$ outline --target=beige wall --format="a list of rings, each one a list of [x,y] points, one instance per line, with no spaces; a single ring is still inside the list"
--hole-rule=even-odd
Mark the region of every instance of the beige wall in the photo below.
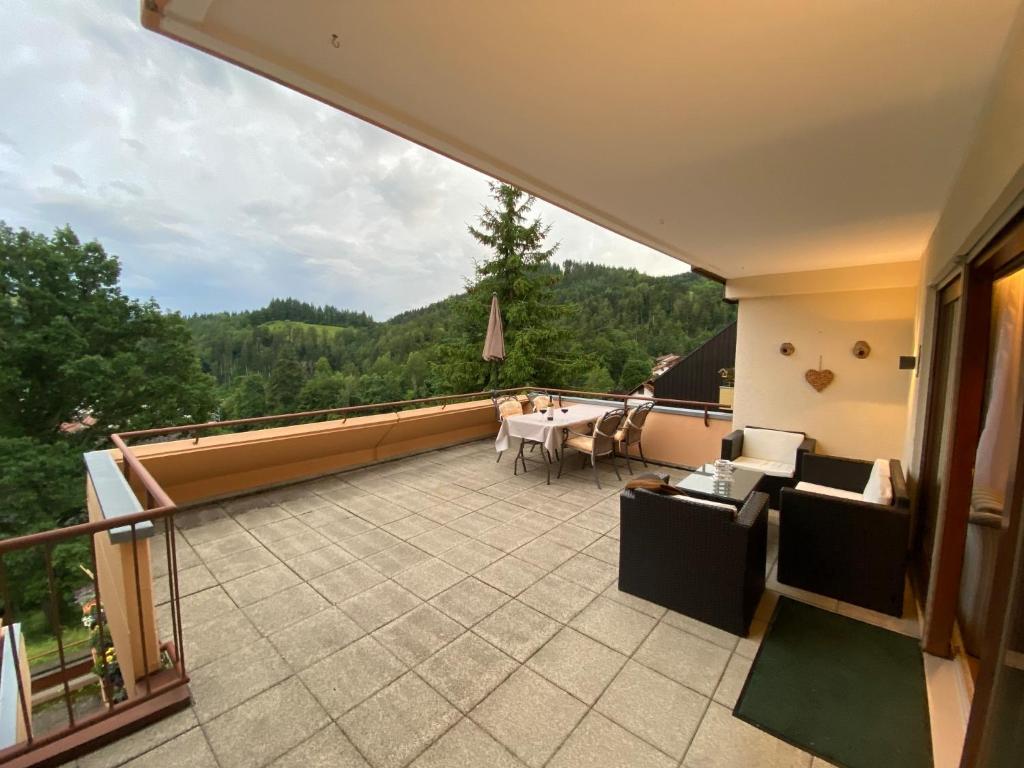
[[[889,287],[840,292],[744,298],[739,303],[734,423],[738,427],[748,425],[799,430],[818,440],[818,452],[866,459],[902,456],[907,410],[908,389],[914,372],[898,370],[898,356],[913,354],[913,325],[917,292],[914,287]],[[819,394],[804,379],[805,370],[818,367],[820,354],[824,368],[834,371],[835,381]],[[867,359],[855,359],[851,350],[857,340],[866,340],[873,350]],[[779,344],[789,341],[797,350],[789,358],[779,353]]]
[[[931,372],[928,367],[932,351],[932,328],[935,302],[934,293],[938,282],[958,269],[958,265],[986,242],[1024,203],[1024,10],[1022,6],[1004,49],[1001,66],[975,130],[974,138],[924,254],[915,346],[921,348],[921,376],[915,379],[908,422],[906,452],[910,458],[911,471],[915,474],[920,462],[924,427],[925,400]]]

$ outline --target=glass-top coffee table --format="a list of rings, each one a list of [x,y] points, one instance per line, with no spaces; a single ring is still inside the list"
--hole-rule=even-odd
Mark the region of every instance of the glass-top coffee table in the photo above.
[[[688,495],[709,500],[730,503],[741,506],[753,492],[757,490],[765,475],[757,471],[735,468],[733,474],[733,481],[727,494],[716,493],[714,489],[713,475],[704,470],[710,468],[710,464],[701,470],[694,472],[682,480],[676,483],[676,487],[685,490]]]

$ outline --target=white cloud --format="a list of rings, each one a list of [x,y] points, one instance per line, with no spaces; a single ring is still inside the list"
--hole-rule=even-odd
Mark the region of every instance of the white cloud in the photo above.
[[[365,311],[381,319],[461,290],[475,258],[484,255],[466,231],[487,200],[486,176],[275,84],[141,29],[137,0],[35,2],[0,0],[0,102],[6,106],[0,128],[0,220],[44,232],[68,223],[84,238],[96,238],[122,259],[126,290],[185,312],[251,308],[283,295]],[[540,201],[535,211],[553,225],[552,236],[562,243],[558,258],[634,267],[653,274],[678,273],[687,266]]]

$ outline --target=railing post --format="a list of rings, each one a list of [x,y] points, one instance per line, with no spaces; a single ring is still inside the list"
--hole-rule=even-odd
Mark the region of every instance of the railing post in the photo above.
[[[152,525],[143,523],[134,525],[119,536],[114,536],[116,529],[93,534],[96,556],[96,575],[103,598],[103,609],[108,631],[113,642],[128,699],[145,694],[146,686],[138,688],[137,683],[160,669],[160,643],[156,623],[149,537],[153,535]],[[105,452],[96,452],[104,454],[92,461],[87,457],[90,472],[87,476],[87,505],[90,521],[109,519],[100,500],[95,483],[106,481],[106,474],[101,481],[103,458],[113,462]],[[141,512],[141,505],[131,496],[136,505],[126,513]],[[114,477],[122,479],[115,466]],[[129,496],[129,489],[122,487],[124,494]]]

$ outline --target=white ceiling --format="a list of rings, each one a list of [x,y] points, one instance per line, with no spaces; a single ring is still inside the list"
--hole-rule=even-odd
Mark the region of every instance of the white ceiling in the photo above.
[[[351,112],[682,260],[728,277],[918,259],[926,244],[968,145],[1020,0],[745,0],[698,0],[553,2],[330,0],[159,0],[164,14],[143,13],[144,23]]]

